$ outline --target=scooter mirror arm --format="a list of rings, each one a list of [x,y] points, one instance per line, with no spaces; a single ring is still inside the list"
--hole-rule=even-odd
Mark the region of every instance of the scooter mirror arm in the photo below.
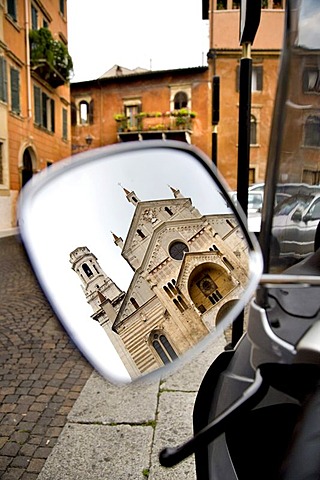
[[[212,422],[199,432],[192,438],[182,445],[175,447],[169,447],[162,450],[159,455],[159,460],[161,465],[167,467],[171,467],[176,465],[201,448],[205,447],[226,430],[239,415],[257,405],[265,396],[268,390],[269,386],[263,379],[260,369],[257,369],[255,379],[251,386],[248,388],[238,400],[222,413]]]
[[[320,285],[320,276],[312,275],[298,275],[276,274],[263,274],[259,282],[260,285],[268,287],[277,286],[285,286],[287,285],[291,287],[295,285],[300,288],[302,286],[310,286],[314,285],[315,286]]]

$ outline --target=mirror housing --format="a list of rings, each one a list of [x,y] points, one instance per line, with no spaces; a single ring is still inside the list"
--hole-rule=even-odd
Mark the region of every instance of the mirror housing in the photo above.
[[[203,348],[226,330],[252,296],[262,272],[262,259],[256,239],[248,233],[243,215],[231,203],[226,187],[211,162],[198,149],[178,141],[131,142],[87,152],[60,162],[31,180],[22,191],[19,203],[19,223],[22,237],[35,272],[50,302],[75,344],[99,372],[113,383],[126,383],[136,379],[162,376]]]

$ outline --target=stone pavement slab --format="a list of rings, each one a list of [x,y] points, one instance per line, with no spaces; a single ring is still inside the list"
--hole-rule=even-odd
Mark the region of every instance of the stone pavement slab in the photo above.
[[[200,354],[192,361],[168,377],[150,384],[138,383],[123,387],[111,385],[94,372],[90,377],[68,416],[68,421],[54,448],[39,475],[38,480],[87,480],[96,479],[111,480],[139,479],[160,480],[164,479],[195,480],[194,457],[189,458],[172,469],[167,469],[160,466],[158,456],[161,449],[167,446],[175,446],[192,437],[192,413],[196,394],[204,374],[213,360],[224,348],[225,340],[221,337],[215,344]]]
[[[12,236],[0,238],[0,261],[1,267],[0,286],[0,480],[36,480],[38,475],[57,440],[67,420],[67,416],[92,371],[91,367],[86,362],[71,342],[50,308],[33,274],[18,237]]]

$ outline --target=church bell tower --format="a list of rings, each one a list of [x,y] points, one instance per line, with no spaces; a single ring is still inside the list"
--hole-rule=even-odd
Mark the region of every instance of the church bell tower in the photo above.
[[[118,301],[123,298],[124,293],[105,273],[100,266],[96,257],[87,247],[79,247],[70,253],[70,261],[72,268],[78,275],[82,283],[82,287],[88,303],[92,308],[95,314],[101,307],[102,298],[106,299],[113,303]]]

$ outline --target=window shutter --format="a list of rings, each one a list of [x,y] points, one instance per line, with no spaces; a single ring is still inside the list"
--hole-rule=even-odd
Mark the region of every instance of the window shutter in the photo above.
[[[93,124],[94,122],[94,100],[91,100],[89,104],[89,106],[88,111],[89,109],[88,116],[89,124]]]
[[[51,111],[50,110],[51,116],[51,131],[54,132],[55,132],[55,103],[53,99],[50,99],[50,103]]]
[[[76,106],[74,102],[72,102],[71,105],[71,125],[74,126],[77,124],[77,110]]]
[[[239,64],[236,68],[236,92],[239,92],[240,88],[240,68]]]
[[[257,91],[262,91],[263,89],[263,67],[261,66],[257,66],[255,67],[254,67],[256,71],[257,77]]]
[[[3,102],[7,102],[7,63],[5,58],[4,57],[0,57],[0,98]]]
[[[67,109],[63,108],[62,111],[62,138],[65,140],[67,140],[67,136],[68,118],[68,113]]]
[[[41,125],[41,92],[39,87],[35,86],[34,87],[34,120],[35,124],[40,125]]]
[[[47,97],[46,93],[42,92],[42,96],[41,94],[42,100],[42,121],[41,123],[44,128],[47,128],[48,126],[47,108],[47,101],[48,97]]]
[[[12,67],[10,71],[11,73],[10,77],[11,87],[11,108],[12,112],[14,112],[18,114],[20,113],[20,105],[19,84],[19,71],[13,68]]]

